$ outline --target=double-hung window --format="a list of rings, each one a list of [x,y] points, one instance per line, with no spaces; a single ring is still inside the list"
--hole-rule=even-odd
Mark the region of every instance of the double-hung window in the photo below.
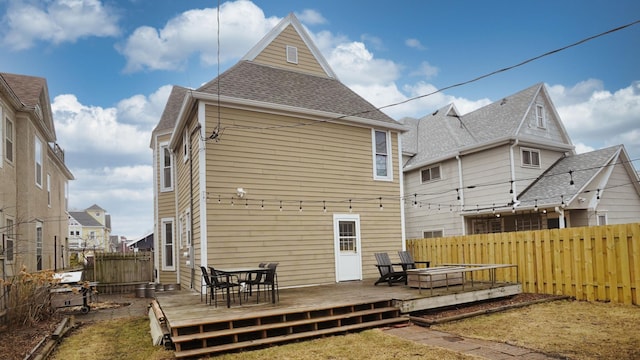
[[[172,156],[170,151],[167,145],[163,145],[161,148],[160,160],[161,164],[161,191],[172,191],[173,189],[172,181],[173,175],[173,171]]]
[[[374,158],[373,163],[374,171],[373,175],[375,180],[392,180],[392,167],[391,144],[389,131],[372,130],[373,144],[373,156]]]
[[[546,121],[545,110],[544,105],[540,104],[536,104],[536,124],[538,128],[546,128]]]
[[[14,244],[14,236],[15,232],[14,227],[14,220],[7,218],[5,221],[6,228],[5,226],[5,256],[7,263],[12,263],[14,260],[14,251],[15,253]]]
[[[13,122],[7,117],[5,121],[5,158],[9,163],[13,163],[14,159],[13,153],[14,151],[14,135]]]
[[[43,188],[43,142],[36,135],[35,140],[34,150],[35,172],[35,182],[38,187]]]
[[[522,166],[525,167],[540,168],[540,154],[539,150],[522,148],[521,150]]]
[[[161,220],[162,224],[162,270],[175,270],[174,257],[175,259],[174,222],[174,218],[165,218]]]
[[[43,233],[42,231],[43,223],[39,221],[37,222],[36,223],[36,270],[39,271],[43,269]]]

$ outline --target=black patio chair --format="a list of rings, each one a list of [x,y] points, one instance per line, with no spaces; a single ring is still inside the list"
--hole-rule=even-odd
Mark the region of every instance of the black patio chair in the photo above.
[[[415,269],[417,268],[416,264],[420,264],[427,268],[430,266],[430,261],[414,261],[414,260],[410,252],[406,251],[398,251],[398,254],[400,259],[400,263],[404,271],[411,269]]]
[[[248,273],[246,278],[244,280],[245,284],[248,288],[248,291],[245,291],[245,299],[248,300],[248,296],[253,296],[253,288],[255,285],[259,289],[259,285],[263,280],[263,276],[266,272],[256,272],[254,273]],[[264,269],[267,264],[265,263],[261,263],[257,266]],[[257,303],[259,300],[259,296],[257,294]],[[259,294],[259,290],[258,292],[257,293]]]
[[[205,289],[204,293],[205,297],[205,303],[207,304],[211,303],[206,299],[209,298],[209,300],[213,300],[214,293],[215,289],[210,276],[206,268],[207,267],[201,266],[201,270],[204,283],[203,283],[202,287],[206,288]],[[203,293],[201,288],[201,302]]]
[[[375,266],[378,268],[380,274],[380,278],[376,281],[374,285],[386,282],[390,287],[394,283],[402,282],[406,284],[406,273],[404,270],[400,271],[395,270],[394,265],[401,265],[391,263],[388,253],[374,253],[377,263]]]
[[[279,263],[269,263],[265,266],[267,270],[262,281],[258,285],[258,302],[259,300],[260,286],[262,286],[265,295],[268,299],[269,292],[273,289],[274,293],[271,293],[272,298],[274,297],[279,303],[279,293],[277,275],[276,269]]]
[[[241,288],[241,284],[236,275],[226,274],[221,273],[217,271],[213,267],[209,267],[211,276],[210,277],[212,285],[213,293],[212,295],[215,302],[215,305],[217,308],[218,290],[222,291],[223,296],[223,300],[226,293],[228,289],[229,296],[233,296],[234,301],[235,303],[235,292],[237,291],[238,296],[240,305],[242,305],[241,293],[240,292]]]

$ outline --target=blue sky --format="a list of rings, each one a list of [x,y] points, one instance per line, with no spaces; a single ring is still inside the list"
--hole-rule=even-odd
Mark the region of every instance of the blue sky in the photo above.
[[[217,1],[133,0],[0,0],[0,71],[45,77],[48,82],[58,141],[66,153],[67,164],[77,179],[70,184],[70,208],[76,210],[98,204],[112,214],[113,233],[135,239],[153,230],[152,152],[149,148],[150,134],[163,109],[172,84],[195,88],[217,76]],[[382,107],[498,70],[640,19],[640,2],[635,0],[603,1],[454,1],[277,1],[220,1],[220,71],[234,64],[281,19],[292,12],[298,16],[342,82],[374,104]],[[392,118],[420,117],[453,101],[463,114],[540,82],[546,83],[563,122],[579,153],[623,143],[632,159],[640,159],[640,23],[494,76],[385,110]]]

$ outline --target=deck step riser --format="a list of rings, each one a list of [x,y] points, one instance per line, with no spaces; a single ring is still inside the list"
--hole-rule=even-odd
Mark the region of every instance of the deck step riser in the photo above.
[[[356,331],[371,328],[409,322],[407,317],[402,317],[398,308],[392,306],[390,302],[378,302],[370,304],[359,304],[359,306],[330,308],[311,311],[284,312],[276,316],[239,321],[225,321],[188,326],[183,328],[172,328],[172,341],[176,348],[175,354],[177,358],[191,357],[275,344],[297,340]]]

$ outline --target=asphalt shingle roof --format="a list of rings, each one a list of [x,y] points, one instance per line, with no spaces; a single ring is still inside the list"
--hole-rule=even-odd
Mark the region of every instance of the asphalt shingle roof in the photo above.
[[[31,107],[39,103],[40,96],[44,87],[46,87],[46,79],[39,77],[6,73],[0,73],[0,75],[6,82],[23,105]]]
[[[200,87],[197,91],[213,94],[219,94],[223,96],[320,111],[330,112],[341,115],[353,115],[358,117],[390,123],[399,124],[395,120],[383,113],[339,81],[335,79],[302,73],[259,64],[248,61],[241,61],[215,79]]]
[[[84,212],[69,212],[70,217],[71,216],[79,223],[83,226],[92,227],[102,227],[102,224],[101,224],[94,218],[87,213],[83,211]]]

